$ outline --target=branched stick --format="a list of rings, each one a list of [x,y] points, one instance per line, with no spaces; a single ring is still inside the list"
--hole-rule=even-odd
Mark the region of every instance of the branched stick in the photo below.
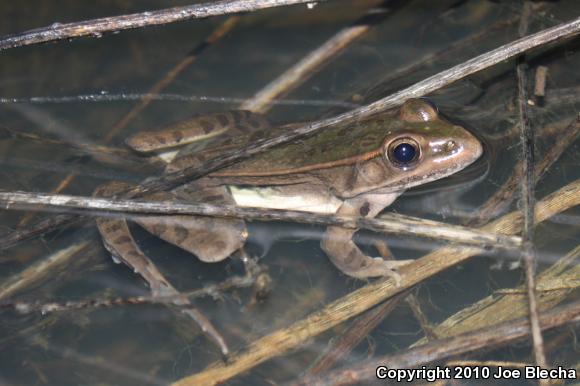
[[[270,209],[201,203],[182,203],[151,201],[140,201],[24,192],[0,192],[0,207],[7,209],[18,209],[31,208],[38,209],[39,205],[47,209],[72,209],[85,211],[94,214],[113,212],[120,212],[123,216],[129,213],[144,215],[197,215],[241,218],[245,219],[285,221],[359,229],[366,229],[377,232],[385,232],[425,237],[438,240],[446,240],[468,245],[513,249],[521,247],[521,241],[518,237],[495,234],[413,217],[390,214],[386,214],[376,219],[313,213],[301,211]]]
[[[63,24],[56,23],[50,26],[24,32],[20,34],[11,35],[0,39],[0,50],[65,39],[87,36],[100,37],[104,33],[148,26],[167,24],[186,20],[204,18],[221,15],[254,11],[267,8],[297,4],[309,2],[311,0],[223,0],[218,1],[146,12],[116,16]]]
[[[250,157],[278,145],[310,135],[324,128],[341,123],[354,121],[399,105],[409,98],[422,96],[441,88],[465,77],[537,47],[573,36],[580,32],[580,17],[573,21],[550,28],[502,46],[419,82],[405,89],[390,95],[366,106],[326,119],[312,122],[298,127],[278,137],[261,139],[243,149],[238,150],[207,161],[198,167],[187,168],[181,171],[151,180],[126,193],[129,198],[149,193],[171,189],[181,184],[203,176],[214,171]],[[43,220],[24,230],[19,230],[0,238],[0,249],[4,249],[18,242],[50,230],[59,225],[70,224],[76,220],[76,216],[62,215],[58,220],[52,219]]]
[[[105,298],[86,299],[75,301],[56,302],[36,301],[29,302],[25,301],[4,301],[0,302],[0,309],[12,309],[21,313],[41,312],[43,315],[48,313],[86,309],[107,308],[118,306],[155,304],[161,304],[177,308],[188,308],[192,305],[188,303],[176,304],[175,300],[181,299],[185,297],[189,299],[205,297],[218,297],[225,291],[235,288],[243,288],[253,286],[256,280],[250,271],[246,276],[237,276],[227,279],[223,282],[217,284],[209,285],[197,290],[179,292],[177,295],[159,296],[144,296]]]

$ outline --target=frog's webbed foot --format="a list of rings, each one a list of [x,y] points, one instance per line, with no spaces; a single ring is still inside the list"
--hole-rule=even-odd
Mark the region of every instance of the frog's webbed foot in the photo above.
[[[375,258],[368,256],[361,251],[352,239],[357,230],[332,226],[327,228],[322,240],[321,245],[323,249],[327,254],[334,265],[347,275],[358,278],[378,277],[383,276],[392,277],[395,281],[396,285],[400,287],[402,279],[396,269],[410,261],[385,260],[379,257]],[[372,194],[366,195],[345,201],[337,211],[338,215],[373,217],[375,216],[393,201],[399,195],[395,193],[388,194]]]

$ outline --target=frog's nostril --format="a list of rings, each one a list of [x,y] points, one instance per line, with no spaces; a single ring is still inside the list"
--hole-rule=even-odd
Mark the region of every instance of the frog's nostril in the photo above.
[[[459,147],[457,143],[458,142],[452,141],[454,140],[450,140],[446,142],[445,147],[445,152],[448,153],[452,154],[456,152],[457,151]]]

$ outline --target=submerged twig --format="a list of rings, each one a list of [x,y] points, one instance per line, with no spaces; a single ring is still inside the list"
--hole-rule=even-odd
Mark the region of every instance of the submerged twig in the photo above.
[[[478,254],[482,250],[473,247],[457,248],[445,247],[428,254],[413,262],[400,268],[403,281],[400,287],[395,286],[394,280],[379,280],[363,287],[329,304],[321,310],[314,313],[303,319],[253,342],[243,352],[231,355],[229,364],[214,363],[201,372],[184,378],[174,383],[173,386],[191,386],[216,385],[302,344],[313,337],[397,294],[436,274],[441,272]],[[549,195],[537,204],[536,221],[541,222],[558,213],[580,204],[580,179]],[[506,215],[482,228],[487,231],[514,234],[521,231],[521,214],[517,212]]]
[[[189,299],[207,297],[218,297],[225,291],[235,288],[244,288],[254,285],[255,279],[249,270],[245,276],[237,276],[229,278],[222,282],[217,284],[209,285],[197,290],[179,292],[178,294],[163,296],[147,296],[125,297],[86,299],[76,301],[54,302],[41,301],[27,302],[28,301],[0,302],[0,309],[12,309],[22,313],[41,312],[43,315],[48,313],[86,309],[105,308],[134,305],[161,304],[177,308],[188,308],[192,305],[187,303],[176,304],[175,301],[185,297]],[[4,297],[0,295],[0,300]]]
[[[533,242],[535,197],[534,190],[535,185],[534,160],[535,145],[534,140],[534,134],[529,120],[527,82],[527,66],[524,55],[518,59],[516,67],[518,90],[518,106],[522,147],[522,178],[521,189],[523,225],[522,234],[523,241],[522,256],[525,270],[526,286],[528,298],[529,314],[534,352],[536,364],[545,369],[547,365],[543,344],[543,338],[538,317],[538,308],[535,287],[535,272],[536,260],[535,247]],[[520,37],[528,32],[529,19],[531,15],[531,1],[524,1],[519,28]]]
[[[523,168],[521,159],[516,165],[511,175],[505,183],[476,211],[476,214],[464,225],[471,226],[480,226],[482,225],[509,207],[513,201],[516,192],[521,182]],[[562,155],[567,147],[574,143],[580,134],[580,121],[577,116],[562,130],[558,133],[554,145],[547,151],[542,160],[536,163],[535,168],[535,176],[534,181],[537,183],[554,162]]]
[[[145,93],[132,92],[128,93],[107,91],[95,94],[85,94],[58,96],[5,97],[0,97],[0,104],[17,104],[21,103],[32,104],[55,104],[79,102],[92,102],[96,103],[105,102],[128,101],[139,101],[143,100],[156,101],[181,102],[186,103],[195,102],[199,102],[223,104],[242,104],[250,102],[251,98],[221,96],[199,95],[168,93],[152,93],[153,88]],[[280,106],[332,107],[353,108],[359,107],[359,104],[337,100],[315,99],[275,99],[269,101],[270,104]],[[121,118],[120,121],[127,118]],[[171,71],[175,71],[174,67]]]
[[[194,63],[201,53],[232,30],[239,21],[239,16],[231,16],[222,23],[208,36],[200,43],[195,46],[186,56],[167,72],[163,77],[153,84],[146,95],[141,98],[137,104],[114,125],[104,138],[104,142],[109,142],[150,104],[154,100],[156,95],[158,94],[176,79],[178,75]]]
[[[37,135],[38,134],[15,130],[7,127],[0,126],[0,140],[9,139],[16,139],[36,142],[44,144],[70,147],[76,149],[92,156],[102,162],[115,164],[126,163],[143,166],[143,163],[154,163],[154,161],[143,157],[137,157],[134,152],[124,149],[104,146],[92,143],[88,144],[78,141],[72,141],[65,139],[59,139]]]
[[[426,338],[430,340],[435,340],[438,338],[433,329],[433,325],[429,321],[423,310],[420,305],[419,300],[416,294],[412,294],[405,299],[410,308],[419,324]]]
[[[434,63],[439,59],[443,59],[447,61],[459,53],[463,53],[472,47],[481,40],[489,36],[490,32],[502,30],[517,23],[520,19],[519,15],[514,16],[497,22],[491,25],[487,26],[483,31],[477,32],[451,44],[436,52],[427,54],[413,63],[394,70],[384,77],[380,79],[379,83],[369,91],[370,96],[378,94],[375,90],[384,89],[396,81],[412,75]],[[544,3],[534,4],[534,10],[539,10],[546,7]]]
[[[11,275],[10,278],[3,281],[0,286],[0,300],[4,300],[22,289],[32,284],[39,282],[51,272],[55,267],[59,266],[68,265],[73,257],[88,248],[90,243],[87,239],[80,242],[52,253],[47,257],[25,269],[19,273]]]
[[[384,4],[381,6],[373,7],[351,25],[341,30],[278,77],[261,90],[252,98],[241,105],[240,108],[262,113],[266,111],[274,100],[284,95],[305,81],[326,62],[335,57],[350,44],[363,35],[373,26],[383,21],[393,10]]]
[[[345,369],[339,369],[316,378],[307,378],[291,385],[328,386],[358,384],[367,381],[376,380],[377,368],[383,366],[392,369],[420,368],[421,366],[474,352],[486,348],[493,348],[506,345],[529,335],[531,331],[527,318],[522,318],[517,320],[506,322],[451,338],[439,340],[394,354],[375,358]],[[559,307],[541,314],[542,329],[546,330],[576,323],[580,321],[580,301],[568,305]]]
[[[354,121],[399,105],[409,98],[422,96],[437,90],[458,80],[520,54],[531,49],[572,36],[580,32],[580,17],[573,21],[550,28],[509,43],[428,78],[402,90],[366,106],[329,118],[301,125],[277,137],[260,139],[246,147],[204,162],[198,167],[192,167],[154,179],[150,180],[127,192],[127,197],[134,197],[153,192],[168,190],[181,184],[201,177],[214,171],[250,157],[278,145],[310,135],[324,128],[341,123]],[[26,230],[19,230],[17,234],[12,233],[0,238],[0,249],[4,249],[16,242],[50,230],[59,225],[69,224],[75,221],[77,217],[64,215],[56,221],[54,219],[42,220]]]
[[[124,217],[128,214],[149,215],[194,215],[228,217],[259,220],[289,221],[321,225],[330,225],[356,229],[360,228],[378,232],[385,232],[425,237],[438,240],[445,240],[463,244],[482,247],[519,248],[521,244],[519,237],[494,234],[433,221],[392,214],[386,214],[379,218],[370,218],[343,216],[297,211],[248,207],[240,207],[233,205],[220,205],[204,203],[184,203],[149,201],[140,201],[24,192],[0,192],[0,206],[9,209],[37,208],[42,205],[49,208],[82,210],[94,214],[101,213],[120,212]]]
[[[182,72],[196,60],[198,56],[214,43],[230,31],[238,22],[240,16],[231,16],[219,26],[207,37],[200,43],[195,46],[191,52],[151,87],[148,93],[139,96],[139,102],[114,125],[105,136],[103,140],[105,144],[109,143],[115,136],[120,131],[124,128],[135,118],[154,100],[156,95],[171,83]],[[54,193],[59,193],[66,189],[76,178],[76,173],[71,173],[59,182],[53,190]],[[19,228],[27,224],[30,219],[36,214],[32,211],[25,214],[20,221],[18,225]],[[98,98],[94,96],[79,96],[86,100],[102,100],[102,97],[113,98],[109,95],[100,94]],[[50,98],[51,101],[70,101],[70,97],[62,98]],[[147,157],[149,163],[158,161],[158,157]],[[32,102],[46,101],[48,98],[35,98]],[[22,103],[17,98],[11,103]],[[125,158],[130,159],[135,157],[132,155]]]
[[[0,50],[59,40],[86,36],[101,37],[103,33],[171,23],[181,21],[235,13],[254,11],[267,8],[297,4],[309,2],[311,0],[223,0],[217,1],[132,14],[116,16],[63,24],[55,23],[47,27],[32,30],[0,38]]]
[[[503,322],[520,317],[524,317],[529,314],[526,289],[524,285],[507,290],[501,289],[458,311],[434,327],[435,334],[440,337],[447,337],[481,328],[488,327],[499,322]],[[538,275],[537,279],[539,308],[543,310],[555,307],[578,289],[578,279],[580,275],[580,266],[577,262],[580,257],[580,245],[574,248],[558,261]],[[423,338],[412,344],[416,346],[427,343],[427,339]]]
[[[311,367],[305,372],[304,377],[308,377],[329,371],[339,363],[364,339],[385,319],[404,298],[408,296],[408,291],[396,295],[354,320],[348,328],[339,336],[332,339],[326,348]]]

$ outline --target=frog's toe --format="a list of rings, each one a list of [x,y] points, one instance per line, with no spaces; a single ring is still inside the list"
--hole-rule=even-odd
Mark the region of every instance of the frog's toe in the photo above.
[[[345,269],[345,267],[339,267],[346,274],[350,276],[363,279],[371,277],[389,277],[394,279],[397,287],[400,287],[402,282],[402,277],[397,271],[398,268],[403,265],[408,264],[409,261],[385,260],[381,257],[366,257],[366,258],[361,266],[355,269]]]
[[[380,276],[391,277],[395,282],[396,287],[400,287],[402,283],[402,277],[397,271],[398,268],[404,265],[408,264],[414,260],[385,260],[381,257],[372,258],[375,272],[379,273],[380,271]]]

